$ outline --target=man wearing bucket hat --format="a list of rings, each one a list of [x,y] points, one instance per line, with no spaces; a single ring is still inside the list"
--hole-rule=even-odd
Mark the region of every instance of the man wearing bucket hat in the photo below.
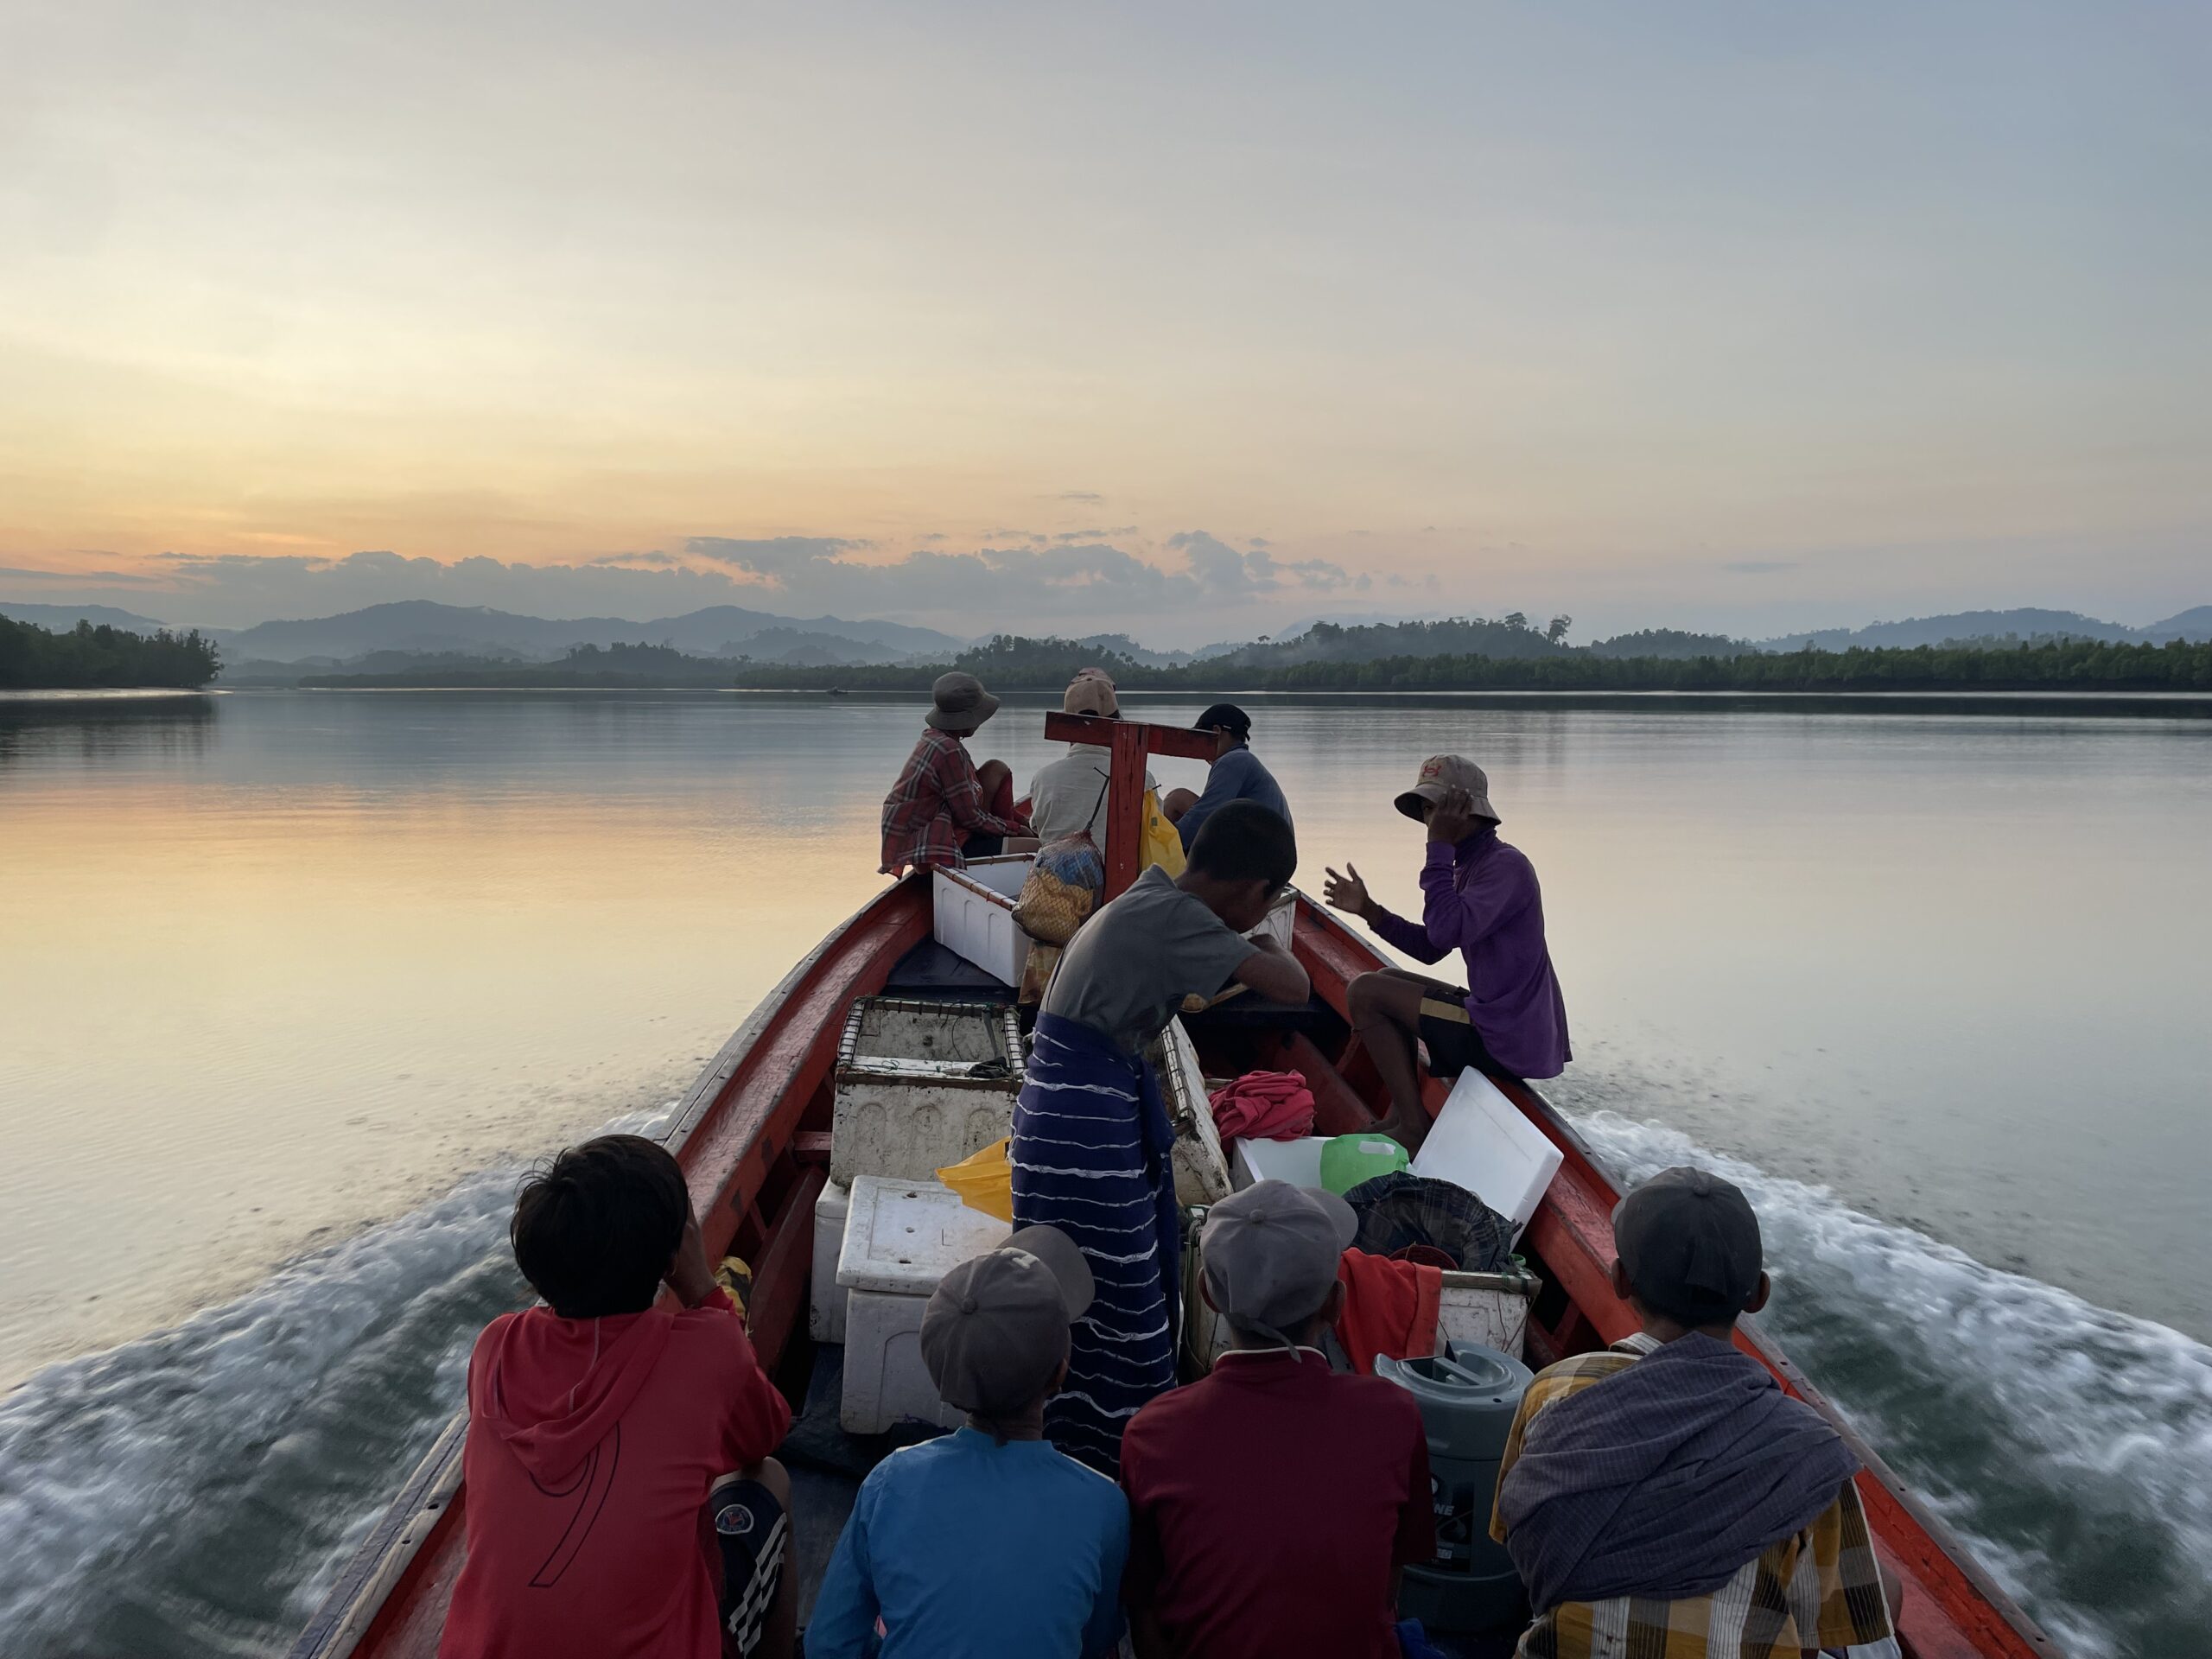
[[[1423,963],[1434,963],[1456,947],[1468,976],[1464,988],[1395,969],[1361,975],[1349,987],[1351,1018],[1391,1094],[1386,1130],[1416,1150],[1427,1129],[1416,1065],[1415,1039],[1427,1049],[1431,1075],[1449,1078],[1470,1065],[1519,1077],[1555,1077],[1572,1058],[1563,1001],[1547,946],[1541,892],[1532,863],[1519,849],[1501,841],[1484,772],[1465,756],[1439,755],[1423,760],[1413,786],[1395,798],[1397,811],[1427,826],[1427,855],[1419,880],[1425,901],[1420,922],[1398,916],[1372,899],[1355,866],[1327,870],[1323,895],[1330,906],[1357,914],[1386,943]]]
[[[817,1659],[858,1659],[882,1621],[882,1656],[1039,1656],[1043,1659],[1090,1659],[1116,1652],[1123,1629],[1118,1598],[1128,1541],[1127,1503],[1110,1480],[1061,1453],[1043,1438],[1044,1403],[1065,1378],[1071,1325],[1091,1306],[1096,1284],[1080,1250],[1057,1229],[1036,1225],[1014,1231],[1003,1245],[950,1270],[927,1303],[918,1338],[922,1357],[944,1402],[968,1412],[967,1425],[951,1434],[892,1454],[865,1479],[826,1572],[805,1636],[807,1652]]]
[[[978,772],[962,741],[991,717],[1000,704],[974,676],[957,671],[940,676],[932,685],[932,706],[925,716],[926,727],[883,804],[881,870],[896,876],[908,868],[963,868],[968,857],[993,856],[1008,849],[1008,840],[1027,837],[1029,831],[1014,813],[1009,769],[1000,760],[988,761]]]
[[[1073,744],[1063,759],[1046,764],[1034,776],[1029,791],[1031,833],[1043,844],[1086,831],[1103,854],[1107,845],[1107,787],[1110,773],[1109,750],[1103,745]],[[1114,682],[1099,669],[1083,669],[1064,694],[1063,713],[1118,720],[1120,711]],[[1157,781],[1147,771],[1145,789],[1156,791]]]
[[[1130,1556],[1124,1592],[1140,1659],[1226,1659],[1314,1653],[1350,1659],[1399,1659],[1395,1608],[1399,1568],[1434,1554],[1433,1521],[1424,1427],[1414,1396],[1385,1379],[1335,1372],[1315,1345],[1343,1301],[1338,1265],[1357,1228],[1351,1206],[1334,1194],[1269,1179],[1234,1194],[1211,1209],[1201,1235],[1203,1295],[1230,1325],[1234,1343],[1206,1378],[1153,1401],[1136,1414],[1124,1434],[1121,1476],[1131,1508]]]

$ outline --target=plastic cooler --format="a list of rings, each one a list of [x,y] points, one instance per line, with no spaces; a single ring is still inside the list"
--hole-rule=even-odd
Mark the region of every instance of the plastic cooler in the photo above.
[[[951,1189],[934,1181],[902,1181],[863,1175],[853,1181],[836,1281],[846,1294],[845,1347],[840,1425],[849,1433],[873,1434],[909,1419],[951,1428],[964,1421],[964,1414],[941,1402],[921,1357],[918,1334],[926,1302],[948,1269],[1001,1244],[1010,1231],[1007,1224],[966,1206]]]
[[[825,1185],[815,1206],[808,1326],[810,1338],[817,1343],[842,1344],[846,1338],[846,1293],[837,1285],[836,1277],[850,1202],[849,1187],[833,1179]]]
[[[1014,904],[1034,861],[1028,855],[973,860],[961,871],[937,868],[931,875],[934,937],[938,942],[1011,988],[1020,984],[1031,940],[1014,919]]]

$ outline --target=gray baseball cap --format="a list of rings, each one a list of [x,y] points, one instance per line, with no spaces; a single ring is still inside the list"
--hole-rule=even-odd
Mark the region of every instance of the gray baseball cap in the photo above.
[[[1279,1180],[1262,1180],[1213,1205],[1199,1237],[1205,1280],[1213,1304],[1235,1329],[1292,1345],[1287,1332],[1313,1318],[1338,1278],[1338,1261],[1357,1235],[1357,1218],[1349,1204],[1335,1194]]]
[[[943,1401],[960,1409],[992,1415],[1019,1410],[1040,1396],[1070,1350],[1069,1325],[1086,1312],[1095,1295],[1094,1278],[1077,1246],[1058,1229],[1042,1225],[1018,1230],[999,1248],[957,1265],[945,1274],[925,1307],[919,1334],[921,1355]]]
[[[1621,1200],[1612,1216],[1617,1251],[1637,1299],[1652,1311],[1694,1325],[1729,1321],[1742,1313],[1756,1291],[1763,1268],[1762,1240],[1757,1216],[1739,1188],[1705,1170],[1678,1166],[1655,1175]]]
[[[1415,785],[1395,798],[1395,809],[1410,818],[1423,819],[1422,806],[1440,804],[1447,791],[1454,787],[1466,790],[1471,797],[1475,811],[1495,823],[1500,821],[1489,799],[1486,773],[1472,761],[1459,755],[1431,756],[1421,763]]]

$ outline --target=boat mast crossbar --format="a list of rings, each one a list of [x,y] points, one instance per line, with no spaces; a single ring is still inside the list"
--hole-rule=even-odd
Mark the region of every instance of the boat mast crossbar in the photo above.
[[[1216,740],[1213,733],[1111,718],[1051,712],[1046,715],[1045,734],[1047,740],[1103,747],[1109,752],[1109,779],[1105,847],[1105,901],[1119,896],[1137,879],[1141,842],[1146,758],[1153,754],[1209,760],[1215,757]]]

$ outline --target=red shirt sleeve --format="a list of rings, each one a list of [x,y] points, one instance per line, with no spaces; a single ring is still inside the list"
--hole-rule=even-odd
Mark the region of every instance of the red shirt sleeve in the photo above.
[[[742,1317],[719,1285],[692,1314],[711,1318],[726,1341],[720,1350],[715,1385],[723,1409],[720,1446],[725,1468],[734,1470],[752,1465],[772,1454],[787,1433],[791,1420],[791,1408],[762,1370],[745,1333]]]
[[[1432,1560],[1436,1550],[1433,1506],[1425,1431],[1418,1408],[1408,1400],[1411,1440],[1407,1496],[1401,1509],[1394,1551],[1394,1563],[1400,1566]]]

